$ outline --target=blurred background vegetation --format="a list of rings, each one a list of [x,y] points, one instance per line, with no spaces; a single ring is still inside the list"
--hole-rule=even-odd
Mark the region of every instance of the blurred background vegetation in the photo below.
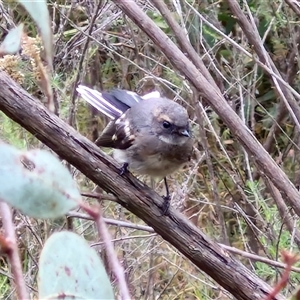
[[[54,75],[52,82],[55,99],[59,105],[58,115],[68,123],[72,106],[76,112],[73,126],[84,135],[94,141],[108,121],[76,96],[74,89],[80,82],[102,90],[109,90],[116,87],[135,91],[144,94],[156,89],[166,96],[184,105],[189,112],[195,137],[195,153],[190,165],[181,172],[171,176],[172,205],[183,213],[198,227],[209,236],[217,241],[260,256],[278,260],[283,249],[297,252],[300,245],[295,233],[299,224],[299,217],[291,210],[286,213],[294,229],[288,228],[279,208],[247,153],[223,123],[194,90],[187,80],[177,72],[155,44],[111,1],[48,1],[55,41]],[[172,0],[166,2],[173,16],[184,30],[192,45],[202,59],[231,105],[244,122],[295,184],[299,186],[299,134],[294,129],[294,124],[274,89],[269,78],[254,60],[240,50],[244,49],[254,55],[252,48],[225,1],[210,1]],[[231,295],[188,261],[175,249],[155,234],[140,230],[110,225],[109,229],[114,239],[114,246],[125,269],[127,282],[134,299],[232,299]],[[295,90],[299,91],[299,16],[286,2],[276,1],[253,0],[239,2],[245,14],[251,14],[265,48],[284,78]],[[41,91],[40,73],[36,67],[39,60],[43,61],[43,48],[32,20],[21,6],[13,3],[0,2],[0,30],[1,42],[14,24],[25,23],[27,36],[23,40],[22,51],[17,55],[0,57],[0,69],[4,70],[40,101],[45,102],[45,96]],[[97,249],[105,261],[105,254],[92,221],[76,218],[48,221],[35,220],[15,212],[15,219],[27,283],[34,297],[36,293],[37,262],[43,243],[52,232],[71,226]],[[19,148],[45,147],[32,135],[0,112],[0,138]],[[237,256],[248,268],[272,286],[280,277],[282,270],[263,263],[251,261],[243,256]],[[121,206],[105,200],[101,204],[107,218],[139,224],[144,223]],[[149,0],[139,0],[139,4],[151,19],[176,43],[176,38],[162,17]],[[0,299],[14,299],[6,259],[0,258]],[[83,192],[97,191],[95,185],[75,169],[69,167]],[[299,275],[292,272],[289,283],[284,291],[285,296],[298,285]],[[201,111],[201,115],[196,115],[195,102]],[[155,188],[163,194],[161,182]],[[110,273],[113,284],[115,279]]]

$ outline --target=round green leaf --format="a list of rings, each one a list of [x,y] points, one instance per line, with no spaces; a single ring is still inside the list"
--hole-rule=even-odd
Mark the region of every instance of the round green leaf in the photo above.
[[[18,0],[25,8],[31,16],[36,23],[40,31],[40,34],[42,38],[45,51],[46,61],[52,70],[53,50],[53,37],[51,25],[51,21],[48,9],[46,0]]]
[[[9,31],[9,32],[0,46],[0,56],[8,54],[14,54],[18,52],[20,50],[21,46],[21,42],[23,31],[24,26],[22,23],[15,28]]]
[[[64,231],[62,232],[54,233],[46,242],[41,254],[39,265],[39,273],[38,277],[39,281],[38,290],[40,299],[53,299],[53,295],[76,295],[77,299],[100,299],[107,300],[114,299],[112,288],[103,265],[95,250],[89,247],[88,243],[82,238],[76,234],[71,232]]]
[[[20,210],[27,215],[38,218],[54,218],[61,217],[70,210],[76,207],[81,200],[81,196],[73,179],[69,172],[54,155],[47,151],[41,150],[20,151],[11,146],[4,144],[0,144],[0,199]]]

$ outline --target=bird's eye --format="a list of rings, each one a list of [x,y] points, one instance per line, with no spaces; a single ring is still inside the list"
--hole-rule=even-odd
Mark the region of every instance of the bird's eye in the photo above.
[[[166,121],[163,122],[163,127],[167,129],[170,128],[171,125],[170,122]]]

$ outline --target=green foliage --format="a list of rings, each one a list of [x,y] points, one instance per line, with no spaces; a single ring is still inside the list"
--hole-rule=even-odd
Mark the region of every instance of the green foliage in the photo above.
[[[47,1],[43,0],[33,1],[22,0],[18,0],[26,9],[39,28],[40,34],[43,41],[46,57],[47,63],[52,70],[53,50],[53,40],[52,29],[50,23],[50,17],[47,5]]]
[[[9,145],[2,143],[0,146],[0,198],[14,207],[19,209],[26,214],[38,218],[56,218],[62,216],[80,203],[81,197],[76,185],[68,171],[55,156],[44,150],[40,150],[20,151]]]
[[[155,11],[150,11],[150,9],[147,13],[148,16],[153,20],[156,25],[166,33],[170,32],[169,27],[167,23],[161,15]]]
[[[276,259],[284,248],[298,251],[290,232],[284,227],[276,205],[262,179],[250,181],[249,174],[254,175],[257,169],[251,157],[247,157],[242,147],[227,127],[211,109],[205,113],[205,121],[200,124],[192,98],[198,96],[187,82],[171,65],[158,48],[130,19],[126,17],[109,0],[109,13],[105,13],[105,4],[95,22],[93,37],[85,54],[83,51],[94,2],[84,1],[74,7],[70,1],[60,1],[54,3],[50,10],[52,23],[55,30],[56,49],[53,85],[60,105],[59,114],[62,119],[68,119],[72,92],[79,71],[81,81],[108,90],[116,87],[135,90],[142,94],[157,88],[168,92],[166,96],[171,98],[178,94],[190,108],[189,112],[195,128],[197,156],[193,157],[190,167],[183,172],[173,175],[171,180],[172,204],[180,209],[200,228],[213,239],[219,240],[221,225],[213,195],[217,194],[220,200],[231,245],[248,251],[250,238],[248,218],[253,222],[257,233],[255,237],[259,242],[256,254]],[[261,143],[265,143],[278,114],[279,96],[270,77],[255,61],[257,57],[254,49],[225,1],[189,1],[176,1],[181,4],[182,16],[177,14],[171,0],[166,2],[173,15],[187,34],[192,45],[237,113],[245,117],[245,123]],[[156,237],[159,242],[155,247],[149,248],[153,237],[145,237],[139,232],[118,226],[109,228],[114,236],[116,250],[122,253],[129,283],[132,287],[134,300],[144,298],[150,278],[153,283],[153,298],[162,291],[159,299],[174,299],[188,297],[192,299],[218,298],[219,288],[202,273],[183,258],[171,247]],[[285,2],[275,1],[251,0],[238,3],[248,19],[253,19],[261,38],[266,37],[261,42],[285,79],[293,65],[289,59],[299,43],[298,17]],[[299,151],[293,122],[287,112],[278,125],[281,129],[273,135],[274,141],[268,152],[282,167],[292,180],[296,180],[295,174],[299,171]],[[1,117],[1,137],[21,149],[36,147],[38,141],[6,117]],[[48,232],[61,228],[49,221],[46,229],[33,222],[26,230],[26,252],[37,258],[42,248],[35,243],[35,234],[46,240]],[[106,119],[90,117],[90,110],[81,102],[76,102],[76,128],[89,138],[97,121],[102,129]],[[106,217],[140,223],[139,219],[116,204],[102,202]],[[35,76],[26,60],[17,61],[18,71],[23,69],[22,84],[31,94],[36,92]],[[253,271],[266,281],[272,284],[278,279],[279,270],[262,263],[253,263]],[[176,43],[176,37],[162,17],[151,4],[142,7],[155,23]],[[75,228],[92,242],[99,239],[92,222],[77,218],[72,224]],[[13,9],[11,24],[24,23],[29,36],[35,37],[37,31],[31,19],[17,9]],[[199,131],[203,127],[207,135],[208,149],[213,165],[213,177],[210,176],[206,159],[200,159],[203,152]],[[93,190],[95,185],[75,170],[77,182],[82,189]],[[300,86],[299,66],[288,83],[298,91]],[[29,255],[23,260],[33,285],[34,276],[30,276],[32,261]],[[202,21],[198,14],[227,35],[226,39]],[[287,290],[293,289],[292,284],[297,283],[297,273],[292,273]],[[248,217],[248,205],[253,206],[258,214]],[[254,58],[246,56],[234,43],[252,54]],[[235,210],[235,204],[239,205],[245,215]],[[3,292],[7,291],[7,280],[3,280]],[[297,67],[300,63],[297,54],[293,61]],[[217,190],[212,192],[212,180],[216,182]],[[85,55],[83,65],[78,65],[83,55]],[[219,147],[218,138],[226,153]],[[300,226],[295,218],[295,229]],[[163,265],[160,260],[162,256],[166,261]],[[249,264],[242,257],[242,263]],[[207,125],[208,121],[215,132]],[[201,96],[195,100],[203,101]],[[156,191],[163,185],[158,184]],[[170,271],[170,264],[175,267]]]
[[[68,170],[63,166],[59,160],[47,151],[39,150],[22,151],[1,142],[0,147],[0,199],[21,210],[24,214],[38,218],[57,218],[63,215],[78,204],[81,198],[80,194]],[[39,299],[60,299],[61,295],[65,295],[67,299],[114,299],[112,288],[104,268],[95,250],[91,249],[86,241],[76,234],[69,232],[60,232],[52,235],[47,241],[41,254],[39,266]],[[1,290],[6,288],[5,276],[0,286]]]
[[[8,276],[0,276],[0,295],[5,295],[9,293],[10,285],[9,279]]]
[[[62,231],[58,233],[54,233],[46,242],[40,257],[39,266],[39,299],[58,299],[60,295],[66,295],[72,299],[105,299],[107,300],[114,299],[112,288],[103,265],[94,249],[92,249],[84,239],[71,232]]]
[[[21,46],[21,40],[23,32],[23,24],[20,24],[20,25],[10,31],[7,35],[4,40],[0,45],[0,56],[8,54],[14,54],[18,52]]]
[[[13,145],[19,149],[23,149],[26,148],[26,141],[28,141],[29,139],[30,144],[34,144],[34,142],[31,135],[25,133],[24,135],[22,134],[26,131],[21,129],[19,125],[14,122],[9,118],[1,112],[0,113],[0,138],[6,142],[12,145]]]

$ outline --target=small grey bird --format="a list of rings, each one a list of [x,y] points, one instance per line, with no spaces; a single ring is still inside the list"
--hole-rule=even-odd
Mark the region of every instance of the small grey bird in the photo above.
[[[189,123],[189,118],[186,109],[177,103],[169,99],[160,96],[159,92],[154,92],[142,96],[130,91],[116,89],[109,93],[105,92],[101,93],[80,84],[77,88],[77,92],[89,103],[112,120],[107,126],[99,138],[95,142],[98,146],[105,147],[110,147],[114,149],[113,154],[114,159],[122,164],[121,175],[123,175],[127,168],[141,175],[148,175],[155,178],[164,178],[167,194],[164,198],[163,215],[168,211],[170,196],[166,176],[177,170],[189,161],[192,153],[193,143]]]

